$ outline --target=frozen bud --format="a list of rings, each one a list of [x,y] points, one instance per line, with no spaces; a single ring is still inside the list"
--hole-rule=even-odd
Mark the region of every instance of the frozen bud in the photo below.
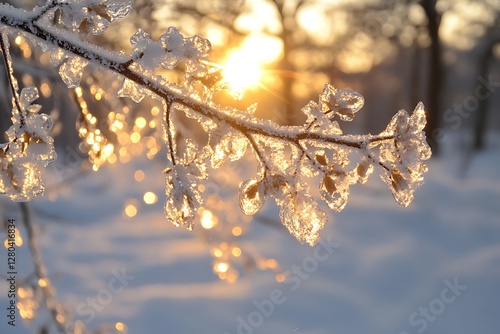
[[[355,170],[350,172],[334,172],[324,175],[324,176],[320,185],[320,195],[323,200],[332,210],[336,211],[340,211],[344,208],[347,203],[350,191],[349,189],[352,184],[356,183],[357,177]]]
[[[329,164],[326,156],[324,152],[317,154],[315,156],[316,161],[323,166],[328,166]]]
[[[262,181],[257,179],[253,178],[242,183],[240,187],[239,198],[240,196],[240,205],[242,210],[244,214],[249,215],[254,215],[260,210],[264,203],[265,199],[264,191],[264,187]]]

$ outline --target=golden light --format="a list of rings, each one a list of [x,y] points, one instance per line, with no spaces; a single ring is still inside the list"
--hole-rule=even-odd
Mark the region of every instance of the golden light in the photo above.
[[[50,97],[52,91],[49,84],[44,82],[44,83],[41,84],[40,89],[41,92],[44,97]]]
[[[145,127],[147,123],[145,118],[143,117],[138,117],[135,121],[135,125],[139,128],[141,129]]]
[[[125,324],[121,322],[117,322],[115,325],[116,330],[120,332],[125,330],[126,328]]]
[[[237,97],[242,94],[244,90],[259,84],[262,74],[262,66],[277,61],[280,57],[282,53],[282,42],[277,38],[266,35],[262,33],[254,33],[245,39],[239,48],[230,52],[225,63],[223,71],[223,75],[230,87]]]
[[[232,250],[232,255],[236,257],[237,257],[241,256],[242,252],[240,248],[238,247],[234,247]]]
[[[17,247],[21,247],[23,243],[23,240],[18,229],[16,227],[15,229],[14,243]],[[8,238],[4,240],[4,245],[7,250],[10,246],[10,243]]]
[[[102,153],[107,157],[108,157],[112,154],[114,149],[114,145],[110,143],[109,143],[102,149]]]
[[[206,229],[210,229],[217,225],[218,221],[217,216],[216,218],[210,210],[205,210],[202,212],[201,223],[202,227]]]
[[[237,50],[230,54],[224,67],[223,74],[224,77],[233,92],[241,94],[245,89],[258,84],[262,71],[260,66],[253,55],[247,53],[242,50]]]
[[[160,111],[160,109],[158,107],[154,106],[151,110],[151,114],[154,116],[158,115]]]
[[[240,236],[242,233],[242,228],[238,226],[236,226],[232,228],[232,234],[235,236]]]
[[[157,201],[157,195],[152,192],[146,192],[143,197],[143,199],[145,203],[150,205],[156,203]]]
[[[126,216],[130,218],[134,217],[137,213],[137,209],[135,205],[133,204],[127,204],[124,211]]]
[[[220,249],[215,249],[213,252],[215,257],[219,257],[218,258],[222,257],[223,253]]]
[[[141,170],[137,170],[134,174],[134,178],[137,182],[141,182],[143,181],[145,177],[145,173]]]
[[[131,142],[134,143],[138,143],[141,139],[141,137],[139,133],[137,132],[133,132],[130,137]]]
[[[41,277],[38,281],[38,285],[43,288],[48,286],[48,281],[46,279],[42,278]]]
[[[227,272],[229,268],[229,267],[228,263],[222,262],[220,262],[215,265],[216,272],[223,273]]]

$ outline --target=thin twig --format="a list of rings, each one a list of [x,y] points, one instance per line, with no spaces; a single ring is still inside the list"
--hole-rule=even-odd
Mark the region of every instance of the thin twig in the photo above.
[[[47,269],[44,263],[39,249],[36,240],[35,232],[32,224],[30,211],[26,202],[20,202],[19,205],[21,210],[22,220],[25,228],[28,241],[28,245],[31,256],[33,260],[34,268],[35,269],[34,273],[37,280],[37,283],[40,287],[45,305],[50,312],[52,318],[57,330],[61,333],[67,333],[66,329],[68,322],[66,316],[59,313],[57,309],[58,304],[55,301],[55,297],[49,280],[48,279]],[[47,285],[42,286],[38,283],[40,280],[44,280]]]
[[[173,140],[172,136],[170,123],[171,121],[171,111],[172,103],[169,99],[164,99],[163,101],[163,105],[165,109],[165,129],[167,136],[168,150],[170,155],[170,159],[173,165],[175,166],[176,164],[176,160],[174,152]]]
[[[3,33],[2,32],[0,40],[0,47],[3,57],[6,68],[7,76],[9,84],[15,105],[16,108],[20,116],[20,120],[21,126],[25,126],[25,116],[23,111],[20,106],[19,97],[17,89],[18,89],[17,81],[13,75],[13,71],[9,49],[9,43],[7,34]]]

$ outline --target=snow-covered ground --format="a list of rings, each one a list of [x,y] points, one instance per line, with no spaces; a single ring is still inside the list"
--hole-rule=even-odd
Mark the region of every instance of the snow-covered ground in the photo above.
[[[235,285],[220,281],[212,272],[212,262],[207,245],[194,234],[166,223],[162,209],[163,177],[160,164],[150,163],[145,182],[133,182],[133,174],[137,167],[135,162],[111,168],[81,178],[53,202],[43,198],[34,202],[35,217],[45,228],[38,238],[59,300],[64,301],[91,329],[105,323],[124,322],[132,334],[153,333],[197,334],[272,333],[328,334],[334,333],[409,334],[417,333],[492,334],[500,331],[500,150],[493,149],[475,156],[465,177],[458,176],[462,157],[452,154],[430,161],[425,185],[416,192],[416,198],[409,208],[403,209],[395,203],[385,185],[373,176],[367,186],[354,186],[348,206],[328,224],[322,234],[322,243],[314,248],[300,244],[288,234],[259,223],[253,223],[252,232],[241,241],[255,251],[277,259],[285,270],[291,269],[290,279],[282,283],[276,281],[271,271],[243,273]],[[154,190],[161,197],[156,205],[142,207],[134,218],[123,217],[123,202],[129,198],[141,198],[145,190]],[[14,329],[8,325],[4,315],[7,301],[5,282],[1,282],[1,312],[0,333],[32,333],[33,329],[19,325]],[[93,307],[89,301],[100,295],[112,297]],[[1,259],[7,258],[3,249]]]

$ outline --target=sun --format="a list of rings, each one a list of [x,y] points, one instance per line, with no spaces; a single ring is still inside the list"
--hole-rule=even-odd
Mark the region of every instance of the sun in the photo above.
[[[258,59],[247,53],[241,50],[237,50],[229,54],[223,70],[223,75],[231,90],[234,93],[238,95],[243,93],[243,91],[251,87],[259,84],[259,80],[262,74],[262,70]]]

